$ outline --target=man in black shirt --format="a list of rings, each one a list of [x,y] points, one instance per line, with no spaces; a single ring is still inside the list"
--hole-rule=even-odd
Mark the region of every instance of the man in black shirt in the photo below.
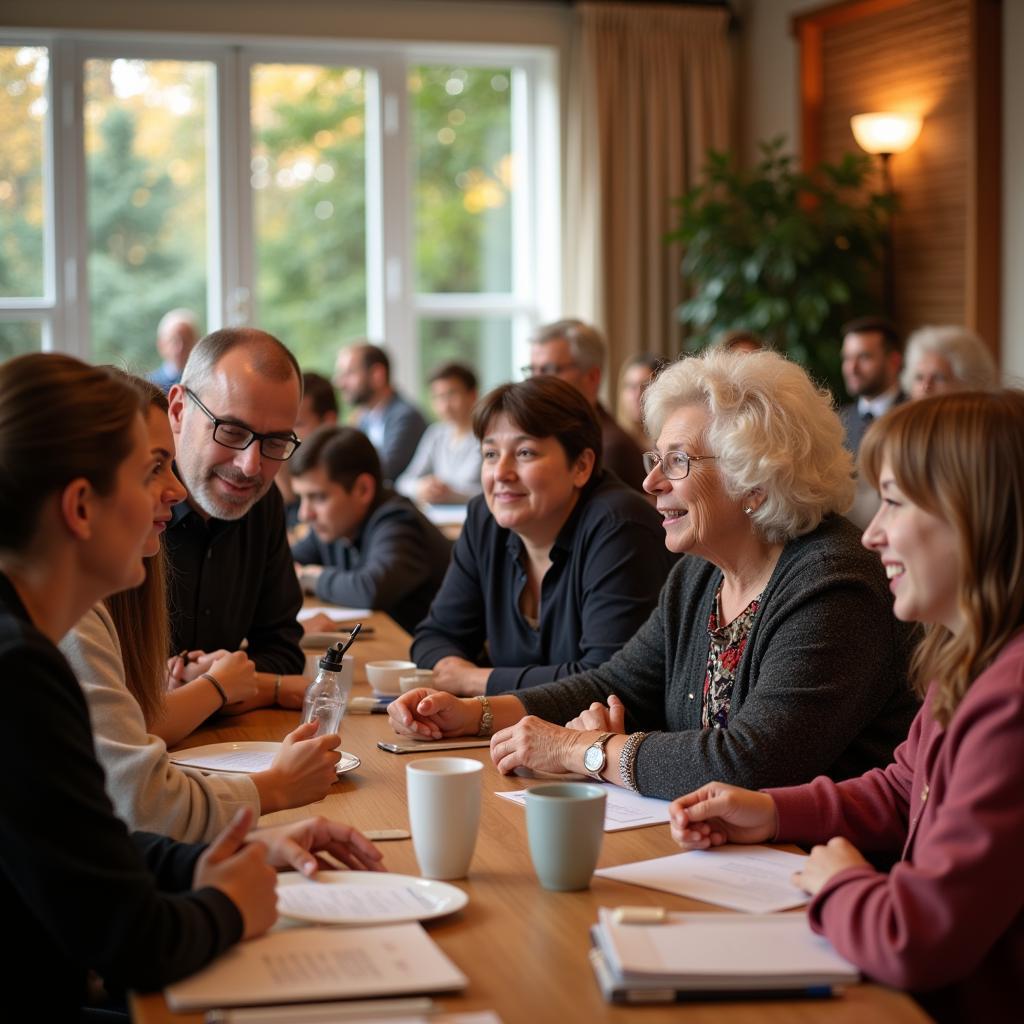
[[[452,545],[410,500],[383,486],[381,460],[369,439],[353,427],[322,427],[309,437],[292,465],[292,484],[301,501],[300,518],[311,527],[310,533],[291,548],[302,587],[308,593],[338,604],[383,610],[410,632],[425,616],[447,570]]]
[[[165,541],[169,561],[172,651],[238,649],[244,639],[259,674],[260,695],[255,704],[272,703],[280,691],[280,675],[303,672],[304,657],[299,645],[302,631],[295,618],[302,601],[287,542],[282,499],[272,480],[299,444],[293,430],[301,396],[301,372],[292,354],[275,337],[254,329],[232,328],[216,331],[201,340],[191,354],[180,383],[169,390],[170,418],[177,445],[176,466],[190,497],[175,507]]]

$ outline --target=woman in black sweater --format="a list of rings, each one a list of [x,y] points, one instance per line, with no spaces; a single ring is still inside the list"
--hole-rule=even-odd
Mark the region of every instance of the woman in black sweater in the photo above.
[[[244,811],[209,848],[175,843],[159,836],[129,833],[113,813],[95,757],[86,706],[77,682],[54,644],[96,602],[112,592],[140,584],[143,576],[142,547],[152,527],[153,509],[148,487],[153,462],[136,392],[107,373],[64,356],[39,354],[16,358],[0,366],[0,684],[4,689],[4,713],[0,718],[0,890],[10,947],[4,957],[3,1004],[11,1019],[74,1020],[84,999],[87,971],[95,971],[112,987],[156,988],[195,971],[235,941],[262,933],[276,920],[274,865],[291,864],[309,872],[310,848],[340,852],[357,864],[374,864],[379,856],[361,836],[344,827],[314,822],[267,834],[265,842],[246,842],[252,814]]]

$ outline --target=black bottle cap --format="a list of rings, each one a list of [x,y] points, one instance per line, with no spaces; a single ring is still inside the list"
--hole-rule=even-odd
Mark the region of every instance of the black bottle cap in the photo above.
[[[341,641],[327,649],[324,655],[319,662],[319,668],[335,672],[341,672],[343,665],[343,659],[344,645]]]

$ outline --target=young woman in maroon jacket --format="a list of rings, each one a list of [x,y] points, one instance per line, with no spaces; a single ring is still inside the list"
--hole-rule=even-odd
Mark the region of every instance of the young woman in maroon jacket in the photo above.
[[[1024,552],[1024,391],[947,394],[899,407],[872,427],[861,450],[861,470],[881,493],[882,506],[864,534],[863,543],[879,554],[889,576],[897,618],[925,623],[924,637],[915,655],[914,675],[926,701],[890,766],[838,784],[824,777],[803,786],[754,792],[714,782],[673,802],[671,812],[672,837],[686,849],[770,840],[817,844],[795,882],[814,896],[809,908],[811,925],[871,978],[914,991],[932,1014],[943,1020],[1018,1020],[1024,1000],[1024,877],[1019,856],[1024,846]],[[861,852],[887,851],[901,857],[888,873],[874,870]]]

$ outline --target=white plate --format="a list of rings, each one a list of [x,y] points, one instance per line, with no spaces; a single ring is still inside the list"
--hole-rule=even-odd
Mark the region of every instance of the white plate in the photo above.
[[[467,904],[469,898],[465,892],[447,883],[411,876],[373,872],[320,870],[313,880],[293,872],[282,874],[278,880],[278,910],[280,914],[294,920],[317,924],[370,925],[429,920],[456,912]]]
[[[176,764],[206,771],[250,774],[267,770],[281,747],[282,743],[271,741],[241,741],[210,744],[179,751],[171,755],[171,760]],[[360,767],[361,761],[356,755],[342,751],[336,770],[339,776]]]

